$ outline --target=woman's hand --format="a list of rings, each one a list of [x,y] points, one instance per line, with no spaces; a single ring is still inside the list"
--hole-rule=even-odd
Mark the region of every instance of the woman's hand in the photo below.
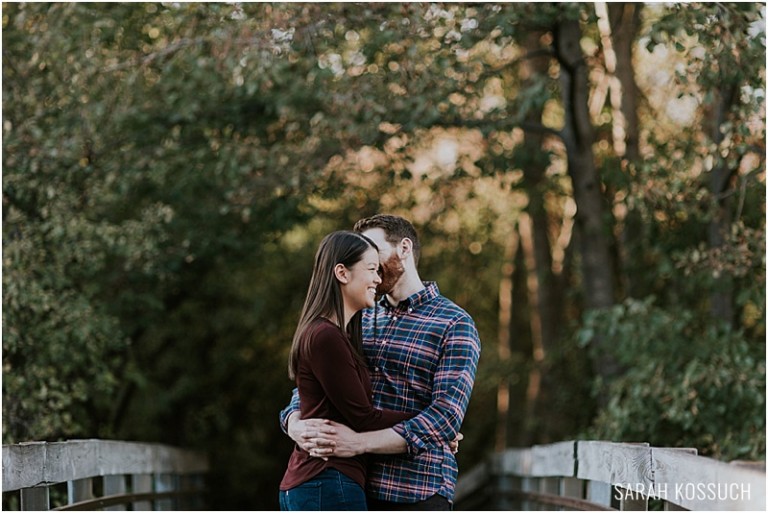
[[[359,434],[343,424],[321,419],[312,419],[313,422],[306,424],[299,436],[302,442],[296,442],[313,457],[319,457],[326,460],[330,456],[346,458],[364,453],[364,448]]]
[[[459,453],[458,452],[459,446],[459,442],[464,438],[463,434],[459,432],[456,437],[453,441],[449,442],[449,447],[451,450],[453,454]]]
[[[331,425],[331,421],[324,419],[311,419],[303,420],[292,414],[288,419],[287,428],[288,434],[297,444],[300,447],[314,457],[319,457],[327,461],[329,455],[333,453],[334,442],[331,438],[336,432],[336,428]]]

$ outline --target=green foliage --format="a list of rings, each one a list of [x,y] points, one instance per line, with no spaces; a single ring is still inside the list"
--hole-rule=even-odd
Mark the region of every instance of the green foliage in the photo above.
[[[496,389],[501,376],[512,384],[512,430],[532,426],[539,442],[568,438],[586,426],[594,409],[587,355],[573,340],[599,332],[610,339],[627,372],[596,390],[609,392],[613,401],[599,414],[591,437],[691,446],[722,458],[764,455],[764,381],[765,294],[764,159],[755,157],[764,140],[764,37],[752,35],[762,16],[754,5],[659,6],[649,18],[648,40],[673,52],[679,81],[662,103],[679,93],[700,99],[696,120],[703,119],[724,73],[741,92],[722,126],[723,141],[713,145],[711,129],[672,123],[650,99],[641,109],[643,162],[625,163],[600,139],[597,162],[609,204],[628,213],[611,231],[626,229],[618,267],[635,298],[655,298],[588,315],[581,332],[583,293],[574,244],[559,247],[565,338],[541,366],[553,387],[537,419],[522,419],[533,340],[525,261],[520,249],[515,260],[511,359],[497,359],[499,277],[519,215],[531,207],[523,170],[535,166],[546,171],[539,186],[549,221],[539,234],[561,244],[571,241],[572,204],[563,151],[553,134],[562,121],[557,64],[534,81],[525,76],[529,36],[537,44],[537,58],[548,58],[554,23],[562,17],[581,20],[584,46],[599,48],[594,12],[589,4],[161,4],[14,3],[3,6],[3,442],[91,437],[145,440],[202,448],[213,457],[212,485],[221,509],[272,509],[291,445],[278,427],[277,414],[291,395],[284,364],[318,241],[330,230],[348,228],[360,217],[384,210],[412,218],[424,241],[420,273],[474,315],[484,347],[459,459],[463,470],[482,460],[493,447]],[[709,172],[722,162],[738,170],[733,181],[733,222],[722,247],[708,247],[706,230],[722,199],[708,189]],[[707,317],[709,298],[723,273],[732,277],[737,319],[733,327],[714,327]],[[523,123],[535,125],[543,147],[532,150]],[[584,64],[601,73],[601,53],[596,51]],[[599,129],[610,132],[610,118],[601,117]]]
[[[702,454],[721,459],[761,459],[765,453],[765,343],[748,341],[741,332],[705,323],[689,310],[659,308],[651,298],[643,301],[629,300],[610,309],[588,314],[583,328],[575,334],[583,346],[597,333],[604,337],[610,350],[625,370],[614,381],[597,384],[595,393],[606,393],[610,398],[609,404],[600,413],[586,436],[595,439],[642,441],[661,447],[695,447]]]
[[[626,256],[624,260],[630,295],[635,298],[655,296],[659,306],[676,309],[684,307],[702,318],[710,314],[712,295],[733,288],[733,306],[738,313],[734,328],[742,331],[747,340],[762,340],[765,336],[765,201],[763,151],[765,131],[764,94],[755,90],[755,85],[764,82],[765,35],[760,6],[756,4],[693,4],[691,8],[675,5],[655,12],[659,17],[649,16],[648,47],[664,49],[675,63],[669,69],[674,71],[676,96],[694,98],[702,107],[687,113],[695,126],[682,128],[659,120],[648,134],[648,150],[641,162],[635,163],[623,177],[612,178],[611,184],[626,192],[627,224]],[[663,119],[669,112],[667,103],[651,106],[650,115]],[[713,246],[713,232],[722,237],[722,244]],[[649,273],[653,279],[636,279],[641,273]]]

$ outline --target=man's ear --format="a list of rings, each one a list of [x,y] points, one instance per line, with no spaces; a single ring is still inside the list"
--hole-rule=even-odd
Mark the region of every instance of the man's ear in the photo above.
[[[345,284],[349,282],[348,270],[343,264],[339,263],[334,268],[334,274],[337,280],[341,283]]]
[[[399,246],[403,259],[404,258],[413,253],[413,243],[411,239],[406,237],[401,240]]]

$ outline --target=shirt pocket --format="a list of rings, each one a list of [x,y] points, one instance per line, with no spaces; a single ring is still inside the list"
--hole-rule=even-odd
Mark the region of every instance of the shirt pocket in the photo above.
[[[439,345],[432,339],[424,337],[410,341],[406,340],[393,341],[389,344],[386,367],[391,369],[403,379],[402,384],[410,398],[416,400],[421,406],[431,403],[433,386],[435,374],[439,360]]]

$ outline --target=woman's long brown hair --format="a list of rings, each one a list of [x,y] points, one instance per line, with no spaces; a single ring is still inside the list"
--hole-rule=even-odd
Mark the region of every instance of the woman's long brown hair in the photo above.
[[[344,306],[340,283],[335,277],[334,268],[338,263],[350,268],[362,259],[364,253],[371,248],[378,250],[377,246],[368,238],[361,234],[350,231],[338,231],[328,234],[321,242],[315,257],[313,270],[307,294],[293,339],[288,364],[288,373],[291,380],[296,378],[300,356],[307,355],[305,331],[312,322],[321,317],[336,319],[337,324],[344,321]],[[362,311],[357,311],[346,326],[340,326],[345,333],[355,355],[361,363],[365,364],[362,348]]]

